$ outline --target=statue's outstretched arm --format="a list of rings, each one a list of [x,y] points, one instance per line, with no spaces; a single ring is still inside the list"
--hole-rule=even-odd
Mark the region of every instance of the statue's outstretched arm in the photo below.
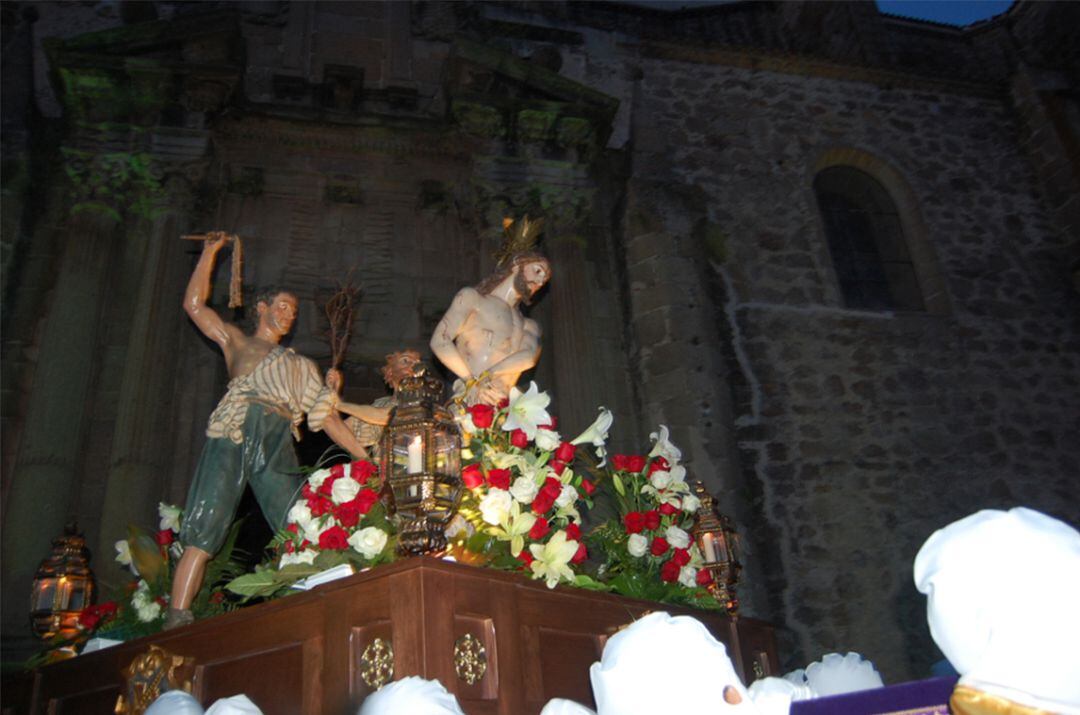
[[[227,241],[224,234],[217,238],[204,241],[202,253],[190,278],[184,297],[184,310],[203,334],[224,348],[229,344],[235,327],[228,324],[206,303],[211,291],[211,281],[217,254]]]
[[[437,358],[450,370],[459,377],[466,380],[474,377],[465,360],[454,343],[470,314],[476,309],[480,296],[473,288],[465,288],[458,292],[446,313],[436,327],[430,342],[430,347]]]
[[[323,431],[339,446],[351,454],[354,460],[369,459],[368,451],[360,443],[354,434],[347,426],[336,411],[332,411],[326,418],[322,426]]]
[[[389,419],[390,407],[385,407],[381,408],[370,405],[362,405],[346,402],[338,402],[337,409],[346,414],[356,417],[366,423],[378,425],[386,425]]]

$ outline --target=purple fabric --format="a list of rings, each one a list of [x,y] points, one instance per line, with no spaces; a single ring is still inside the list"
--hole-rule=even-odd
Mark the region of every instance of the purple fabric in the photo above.
[[[939,677],[845,694],[802,701],[793,702],[789,715],[885,715],[902,712],[906,715],[944,715],[950,712],[947,704],[958,677]]]

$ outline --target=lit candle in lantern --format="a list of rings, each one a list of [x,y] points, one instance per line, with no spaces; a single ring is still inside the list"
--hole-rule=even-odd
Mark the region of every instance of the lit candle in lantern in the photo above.
[[[714,535],[710,533],[702,534],[702,548],[704,552],[704,558],[706,563],[715,563],[717,559],[716,551],[714,541]]]
[[[407,470],[409,474],[415,474],[423,472],[423,456],[421,438],[418,434],[410,442],[408,446],[408,457]]]

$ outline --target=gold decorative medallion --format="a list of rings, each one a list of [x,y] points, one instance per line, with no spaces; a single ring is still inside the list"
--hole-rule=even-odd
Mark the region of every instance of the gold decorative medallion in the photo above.
[[[470,634],[466,634],[455,641],[454,654],[454,662],[455,670],[459,678],[470,685],[474,685],[484,677],[487,669],[487,659],[486,650],[479,639]]]
[[[375,638],[364,650],[360,658],[361,668],[361,677],[365,684],[372,688],[377,690],[393,678],[394,668],[394,656],[392,646],[381,638]]]
[[[123,715],[141,715],[161,694],[170,690],[181,690],[190,693],[192,687],[191,678],[195,664],[194,659],[175,655],[156,645],[152,645],[147,652],[135,658],[123,673],[126,681],[126,694],[118,697],[114,712]]]

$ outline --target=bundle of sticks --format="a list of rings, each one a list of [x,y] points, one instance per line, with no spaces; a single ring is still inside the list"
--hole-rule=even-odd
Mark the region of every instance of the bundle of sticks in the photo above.
[[[233,244],[233,250],[231,266],[229,308],[243,307],[242,284],[242,264],[243,258],[242,243],[239,236],[222,231],[211,231],[204,234],[182,235],[182,240],[192,240],[209,241],[224,238]]]

